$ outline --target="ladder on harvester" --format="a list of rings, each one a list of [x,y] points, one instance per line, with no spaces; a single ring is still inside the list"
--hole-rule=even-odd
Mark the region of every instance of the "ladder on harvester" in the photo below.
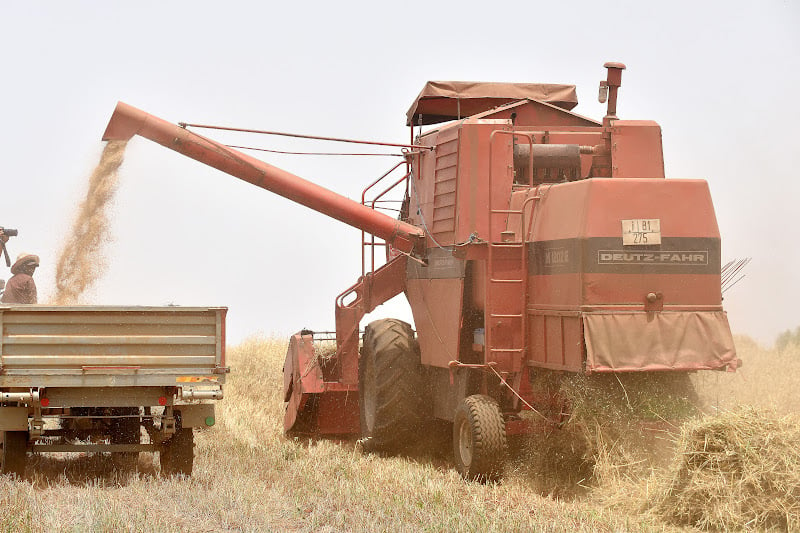
[[[505,199],[495,200],[493,192],[491,156],[490,155],[489,186],[489,205],[488,238],[485,285],[485,363],[497,362],[500,369],[507,371],[517,371],[521,369],[526,353],[527,253],[524,234],[522,234],[524,206],[519,210],[509,209]],[[497,218],[503,217],[504,227],[508,227],[508,218],[519,215],[521,231],[519,237],[509,230],[500,232],[499,241],[493,229]],[[501,134],[510,132],[495,132]]]

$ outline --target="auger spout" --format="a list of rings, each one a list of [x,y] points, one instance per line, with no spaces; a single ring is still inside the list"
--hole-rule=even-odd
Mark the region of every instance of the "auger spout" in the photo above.
[[[116,107],[103,136],[103,141],[128,140],[136,134],[177,152],[257,186],[272,192],[383,239],[394,248],[409,253],[424,236],[422,229],[379,212],[346,197],[210,139],[154,116],[120,101]]]

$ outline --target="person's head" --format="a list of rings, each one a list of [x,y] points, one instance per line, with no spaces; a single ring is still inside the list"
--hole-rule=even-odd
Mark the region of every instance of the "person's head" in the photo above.
[[[17,258],[16,262],[12,265],[11,270],[12,274],[16,274],[23,273],[32,276],[35,270],[39,265],[39,258],[36,254],[21,253]]]

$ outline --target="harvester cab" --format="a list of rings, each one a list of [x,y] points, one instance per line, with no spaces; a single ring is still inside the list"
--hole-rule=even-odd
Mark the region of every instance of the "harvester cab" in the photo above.
[[[600,91],[609,108],[601,122],[571,112],[578,102],[574,85],[519,83],[428,82],[406,113],[412,137],[398,166],[399,179],[383,177],[366,187],[361,202],[350,200],[214,141],[120,103],[103,139],[126,139],[137,134],[363,230],[362,275],[336,298],[335,350],[319,350],[320,338],[305,330],[290,338],[284,370],[285,431],[319,434],[360,434],[367,448],[395,452],[424,437],[426,424],[435,419],[452,423],[455,463],[465,477],[486,479],[500,475],[508,435],[533,431],[530,421],[518,415],[525,409],[547,414],[554,396],[536,385],[568,375],[624,375],[648,373],[685,377],[698,370],[735,370],[739,363],[721,300],[720,235],[706,181],[665,178],[660,125],[649,120],[622,120],[617,117],[617,96],[624,64],[610,63]],[[402,292],[409,300],[415,328],[394,318],[368,324],[361,339],[359,325],[364,315]],[[396,187],[404,187],[406,201],[399,220],[375,210],[378,200]],[[379,244],[389,249],[386,263],[374,259]]]

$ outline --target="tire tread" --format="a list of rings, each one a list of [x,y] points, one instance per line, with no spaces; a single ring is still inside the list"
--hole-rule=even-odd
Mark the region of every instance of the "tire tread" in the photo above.
[[[473,395],[465,398],[456,414],[454,428],[454,447],[457,465],[460,472],[465,478],[486,481],[496,480],[501,476],[507,450],[507,440],[504,420],[499,405],[493,398],[483,395]],[[461,464],[459,450],[459,424],[464,419],[470,424],[472,436],[472,462],[468,465]]]
[[[384,319],[370,323],[365,330],[363,357],[372,357],[375,381],[375,405],[374,424],[371,429],[366,427],[362,400],[362,436],[369,440],[371,449],[378,451],[398,451],[412,444],[417,440],[419,429],[424,421],[425,395],[425,384],[421,370],[418,346],[411,326],[403,321],[392,319]]]

